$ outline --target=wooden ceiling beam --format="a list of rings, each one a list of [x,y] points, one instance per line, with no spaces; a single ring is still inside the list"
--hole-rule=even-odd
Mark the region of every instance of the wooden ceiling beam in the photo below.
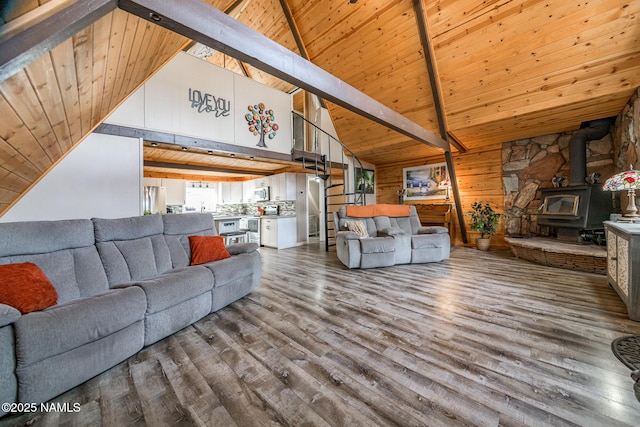
[[[178,3],[159,0],[119,0],[119,7],[128,12],[238,59],[287,82],[300,87],[340,106],[420,142],[446,152],[450,150],[449,143],[421,126],[294,53],[259,33],[229,17],[215,8],[198,0],[184,0]]]
[[[433,98],[440,132],[442,137],[449,142],[453,141],[453,145],[461,152],[466,152],[466,148],[459,144],[457,140],[453,140],[449,137],[440,86],[438,82],[437,73],[433,49],[429,35],[425,12],[422,4],[422,0],[413,0],[414,11],[416,18],[420,40],[424,53]],[[449,174],[450,184],[452,188],[453,192],[462,241],[466,244],[468,240],[458,183],[453,158],[450,151],[445,151],[445,158]]]
[[[4,81],[36,59],[76,33],[113,10],[117,8],[117,0],[52,0],[0,27],[0,82]]]
[[[241,154],[252,157],[285,162],[291,162],[291,155],[287,154],[241,146],[205,139],[180,135],[157,131],[147,130],[105,123],[101,123],[93,132],[96,133],[133,138],[139,138],[151,142],[156,142],[162,144],[167,144],[180,147],[192,148],[205,151],[211,150],[216,152]]]
[[[310,62],[310,58],[306,46],[303,41],[299,30],[292,13],[290,8],[286,0],[279,0],[286,19],[289,27],[293,35],[294,39],[302,57]],[[327,105],[323,98],[319,97],[319,100],[321,107],[327,109]]]
[[[184,170],[191,170],[205,172],[213,172],[246,175],[267,176],[272,175],[276,172],[270,171],[265,171],[253,169],[247,169],[227,168],[216,166],[196,165],[192,164],[165,162],[154,161],[148,160],[144,160],[144,166],[149,167]]]

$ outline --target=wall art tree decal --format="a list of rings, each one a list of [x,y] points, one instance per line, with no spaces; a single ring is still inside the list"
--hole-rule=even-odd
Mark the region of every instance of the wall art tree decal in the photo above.
[[[274,111],[270,109],[267,110],[264,103],[260,103],[255,105],[249,105],[247,110],[251,111],[244,116],[248,124],[248,130],[253,133],[254,136],[260,135],[259,141],[257,146],[267,148],[265,141],[265,135],[270,139],[274,138],[279,128],[278,124],[274,122],[275,118]]]

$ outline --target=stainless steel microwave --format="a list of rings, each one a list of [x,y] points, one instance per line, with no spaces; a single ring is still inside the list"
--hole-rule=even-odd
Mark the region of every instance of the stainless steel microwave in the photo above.
[[[266,187],[259,187],[255,188],[254,192],[254,196],[255,202],[260,202],[269,201],[270,199],[270,189],[267,185]]]

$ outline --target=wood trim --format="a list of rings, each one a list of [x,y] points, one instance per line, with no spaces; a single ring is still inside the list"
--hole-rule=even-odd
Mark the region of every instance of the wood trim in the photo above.
[[[117,0],[53,0],[0,27],[0,82],[5,80],[59,44],[72,36],[101,17],[116,9],[117,5]]]
[[[196,0],[183,0],[180,4],[158,0],[121,0],[118,5],[122,9],[238,59],[274,76],[304,89],[371,120],[427,145],[445,151],[450,151],[449,143],[431,132],[334,76],[259,33],[231,18],[215,8]]]

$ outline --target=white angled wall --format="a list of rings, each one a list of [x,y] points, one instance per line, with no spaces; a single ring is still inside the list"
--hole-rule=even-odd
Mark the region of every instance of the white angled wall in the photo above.
[[[153,76],[144,85],[105,120],[106,123],[164,132],[180,135],[189,136],[277,153],[290,153],[292,142],[291,116],[292,104],[292,97],[288,94],[264,85],[185,53],[181,52]],[[264,143],[259,145],[259,136],[253,134],[245,117],[250,112],[248,106],[264,104],[264,110],[273,111],[274,121],[278,126],[277,132],[269,132],[270,137],[265,138]]]
[[[0,218],[0,222],[89,218],[94,217],[113,218],[141,215],[142,161],[142,145],[139,139],[127,138],[96,134],[91,134],[73,150],[6,213]]]

